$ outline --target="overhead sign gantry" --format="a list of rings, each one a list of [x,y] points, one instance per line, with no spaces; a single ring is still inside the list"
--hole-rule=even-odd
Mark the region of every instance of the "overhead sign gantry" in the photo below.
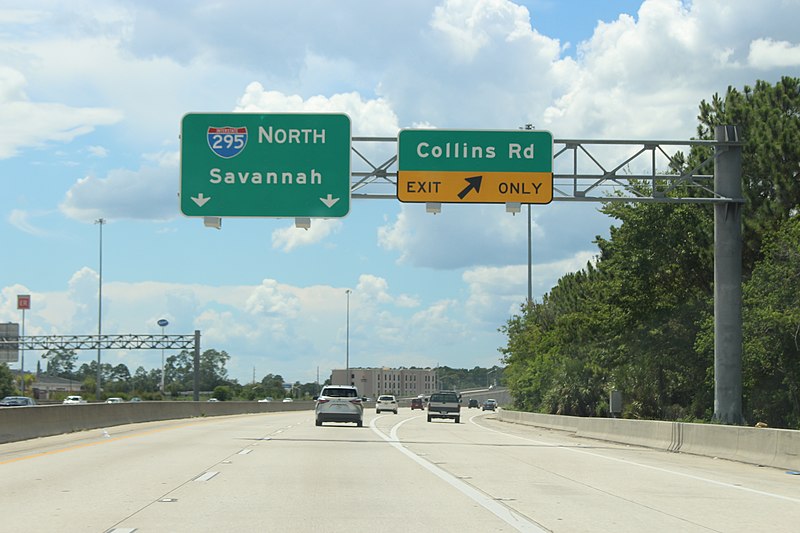
[[[16,361],[16,355],[20,349],[35,350],[72,350],[107,349],[177,349],[186,350],[193,349],[194,389],[193,397],[194,401],[199,401],[200,351],[200,331],[196,329],[193,335],[143,335],[133,334],[111,335],[56,335],[34,336],[19,336],[19,324],[0,324],[0,340],[0,355],[5,354],[9,361]]]

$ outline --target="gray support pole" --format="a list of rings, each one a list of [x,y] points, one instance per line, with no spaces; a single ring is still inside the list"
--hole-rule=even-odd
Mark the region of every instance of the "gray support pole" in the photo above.
[[[21,391],[22,395],[25,395],[25,382],[24,359],[25,347],[24,342],[20,351],[21,357],[20,373],[21,381]],[[22,337],[26,336],[25,335],[25,310],[23,307],[22,312]]]
[[[195,342],[194,349],[194,376],[193,399],[195,402],[199,401],[200,373],[200,330],[195,330],[194,335]]]
[[[107,220],[100,218],[94,222],[99,225],[99,274],[98,297],[98,328],[97,351],[96,393],[96,401],[102,401],[102,390],[101,349],[102,341],[101,337],[102,333],[102,287],[103,269],[102,265],[103,253],[103,247],[102,228]]]
[[[528,241],[528,269],[527,273],[528,277],[528,282],[527,305],[530,308],[532,305],[532,246],[531,223],[531,204],[527,204],[528,210],[527,233]]]
[[[745,424],[742,412],[742,357],[743,345],[742,322],[742,242],[741,217],[742,203],[730,202],[714,205],[714,367],[715,375],[714,398],[714,420],[724,424]],[[715,137],[717,142],[732,142],[738,144],[715,146],[714,185],[716,193],[724,197],[738,200],[742,198],[742,151],[736,126],[716,126]]]

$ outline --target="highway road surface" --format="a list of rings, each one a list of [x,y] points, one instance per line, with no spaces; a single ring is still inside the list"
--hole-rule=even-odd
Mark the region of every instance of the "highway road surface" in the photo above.
[[[444,419],[427,423],[423,412],[402,407],[399,414],[366,412],[364,427],[334,423],[315,428],[312,411],[240,415],[129,425],[0,445],[0,530],[9,531],[184,533],[232,531],[285,532],[587,532],[800,532],[800,475],[765,467],[576,438],[565,433],[498,422],[493,413],[464,409],[460,425]]]

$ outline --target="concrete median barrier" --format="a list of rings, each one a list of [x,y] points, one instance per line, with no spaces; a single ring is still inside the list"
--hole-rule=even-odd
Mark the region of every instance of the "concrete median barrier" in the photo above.
[[[279,402],[225,402],[157,401],[153,402],[120,403],[116,404],[94,403],[67,405],[47,405],[43,406],[0,408],[0,444],[91,429],[103,428],[135,423],[186,418],[289,411],[311,410],[315,407],[313,401]]]
[[[620,419],[590,418],[577,418],[577,436],[602,440],[614,441],[622,434],[625,439],[625,443],[629,444],[675,451],[677,447],[674,441],[676,437],[673,423],[669,422]]]
[[[505,422],[529,425],[570,432],[580,437],[658,449],[674,452],[681,452],[797,471],[800,470],[800,431],[794,430],[658,421],[563,416],[500,410],[497,418]]]
[[[574,433],[577,432],[579,419],[575,417],[534,413],[529,413],[500,409],[498,412],[498,418],[506,422],[519,423]]]

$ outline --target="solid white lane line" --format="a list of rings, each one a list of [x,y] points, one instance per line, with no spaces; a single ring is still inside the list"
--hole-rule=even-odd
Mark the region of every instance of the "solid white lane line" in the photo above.
[[[439,467],[420,457],[404,447],[397,437],[397,429],[403,424],[415,418],[409,418],[397,423],[390,432],[390,436],[386,435],[376,427],[374,418],[370,423],[371,429],[384,440],[420,465],[464,494],[518,531],[526,533],[544,533],[548,531],[543,529],[524,516],[512,510]]]

